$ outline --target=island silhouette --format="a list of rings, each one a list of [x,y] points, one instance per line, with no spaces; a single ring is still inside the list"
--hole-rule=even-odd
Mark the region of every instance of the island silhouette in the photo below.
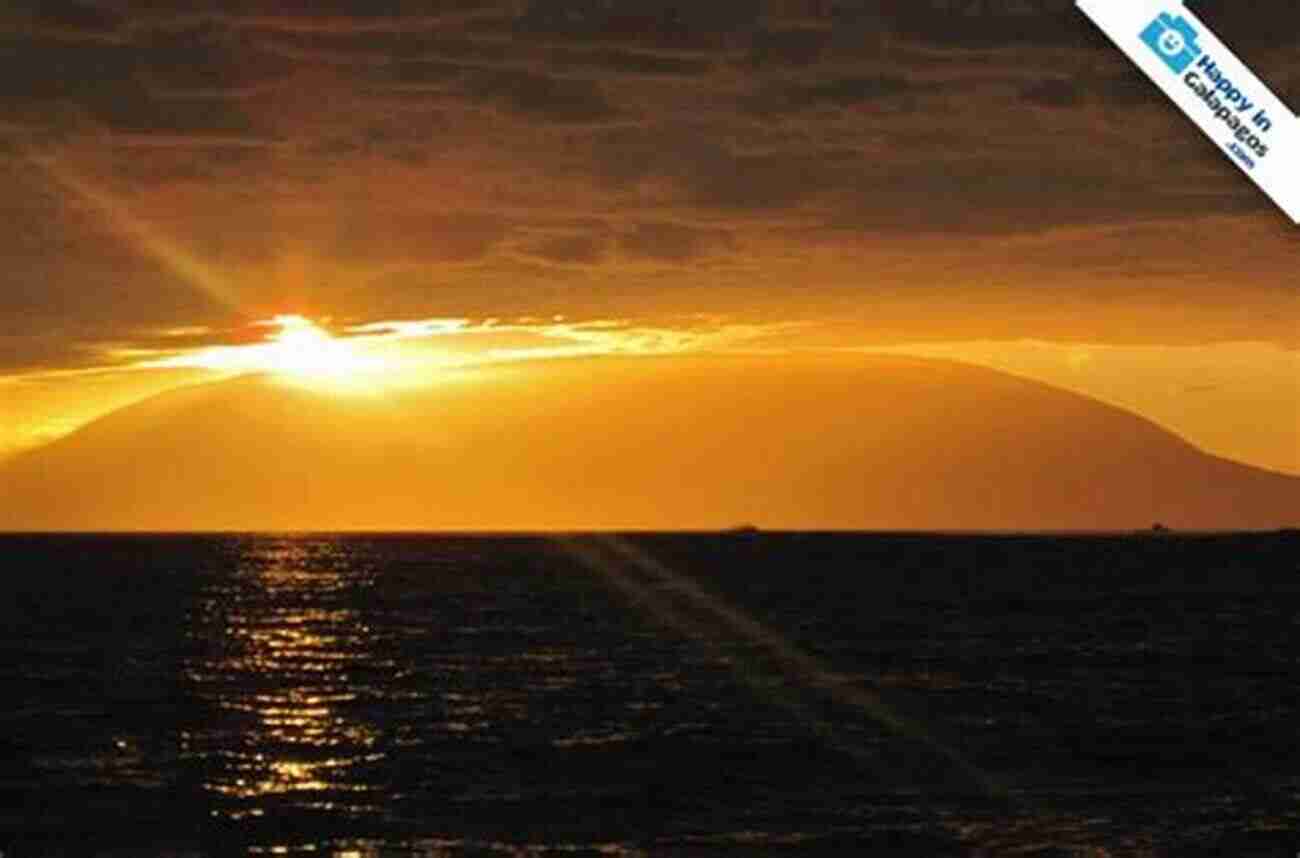
[[[450,370],[424,390],[344,397],[290,386],[260,375],[179,389],[113,413],[56,442],[0,466],[0,528],[8,530],[434,530],[728,529],[742,522],[765,529],[1108,530],[1131,532],[1153,521],[1178,530],[1276,529],[1298,524],[1300,479],[1210,456],[1148,420],[1088,398],[1002,373],[946,361],[858,355],[558,359]]]

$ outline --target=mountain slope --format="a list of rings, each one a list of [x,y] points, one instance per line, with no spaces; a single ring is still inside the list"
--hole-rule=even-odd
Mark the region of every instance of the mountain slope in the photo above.
[[[426,391],[373,398],[334,398],[255,377],[173,391],[110,415],[63,440],[0,466],[0,529],[383,529],[708,528],[747,522],[790,528],[1054,529],[1132,529],[1160,521],[1179,528],[1276,528],[1300,521],[1300,480],[1210,457],[1148,421],[1089,399],[993,371],[941,361],[849,356],[843,357],[614,358],[526,363],[450,373]]]

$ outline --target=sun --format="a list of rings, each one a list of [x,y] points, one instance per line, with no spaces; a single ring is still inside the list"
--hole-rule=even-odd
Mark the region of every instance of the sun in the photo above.
[[[262,342],[246,345],[209,347],[147,363],[151,367],[179,367],[204,369],[225,375],[262,374],[296,386],[343,394],[370,394],[380,390],[391,375],[389,361],[364,337],[336,337],[318,323],[300,315],[281,315],[255,324],[276,330]]]
[[[279,329],[266,343],[258,345],[254,362],[260,370],[289,381],[315,387],[342,389],[365,386],[367,377],[383,371],[384,363],[379,357],[365,353],[347,339],[337,338],[311,320],[298,315],[281,315],[266,323]]]
[[[261,346],[259,358],[263,369],[276,375],[313,380],[341,381],[365,372],[370,368],[371,360],[362,355],[345,340],[338,339],[312,321],[300,316],[278,316],[268,322],[280,329],[267,343]]]

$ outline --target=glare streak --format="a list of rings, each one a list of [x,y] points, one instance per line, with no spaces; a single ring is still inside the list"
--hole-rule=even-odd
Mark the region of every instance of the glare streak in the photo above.
[[[92,207],[100,214],[111,228],[129,240],[140,250],[159,262],[170,272],[228,308],[238,307],[237,296],[230,284],[207,264],[149,223],[135,216],[128,207],[109,192],[97,187],[65,166],[55,157],[28,155],[28,160],[50,177],[59,188]]]
[[[596,572],[633,603],[647,608],[658,621],[691,639],[716,647],[729,640],[745,642],[770,659],[778,674],[754,661],[732,666],[739,676],[755,690],[804,718],[816,733],[843,752],[870,761],[870,754],[840,740],[828,725],[790,694],[798,685],[816,689],[839,703],[860,711],[894,734],[916,740],[955,764],[980,790],[991,796],[1005,795],[1007,790],[955,750],[939,742],[920,724],[901,717],[874,692],[851,684],[851,678],[834,673],[828,666],[743,611],[707,593],[687,576],[677,573],[626,540],[616,536],[583,538],[560,538],[559,544],[588,568]],[[685,599],[684,607],[696,616],[675,607],[657,591]]]

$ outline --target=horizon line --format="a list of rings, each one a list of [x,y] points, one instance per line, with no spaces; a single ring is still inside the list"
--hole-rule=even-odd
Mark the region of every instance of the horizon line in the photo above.
[[[171,536],[296,537],[343,536],[397,537],[524,538],[603,536],[617,535],[632,536],[843,536],[965,538],[969,537],[1008,538],[1032,537],[1036,538],[1067,537],[1074,538],[1132,536],[1163,538],[1300,535],[1300,527],[1287,525],[1270,528],[1245,529],[1235,528],[1203,528],[1189,529],[1145,527],[1125,529],[1055,528],[996,529],[928,528],[766,528],[743,525],[717,528],[629,528],[625,527],[549,528],[361,528],[244,529],[236,528],[150,529],[72,529],[0,530],[0,538],[66,536],[70,537]]]

